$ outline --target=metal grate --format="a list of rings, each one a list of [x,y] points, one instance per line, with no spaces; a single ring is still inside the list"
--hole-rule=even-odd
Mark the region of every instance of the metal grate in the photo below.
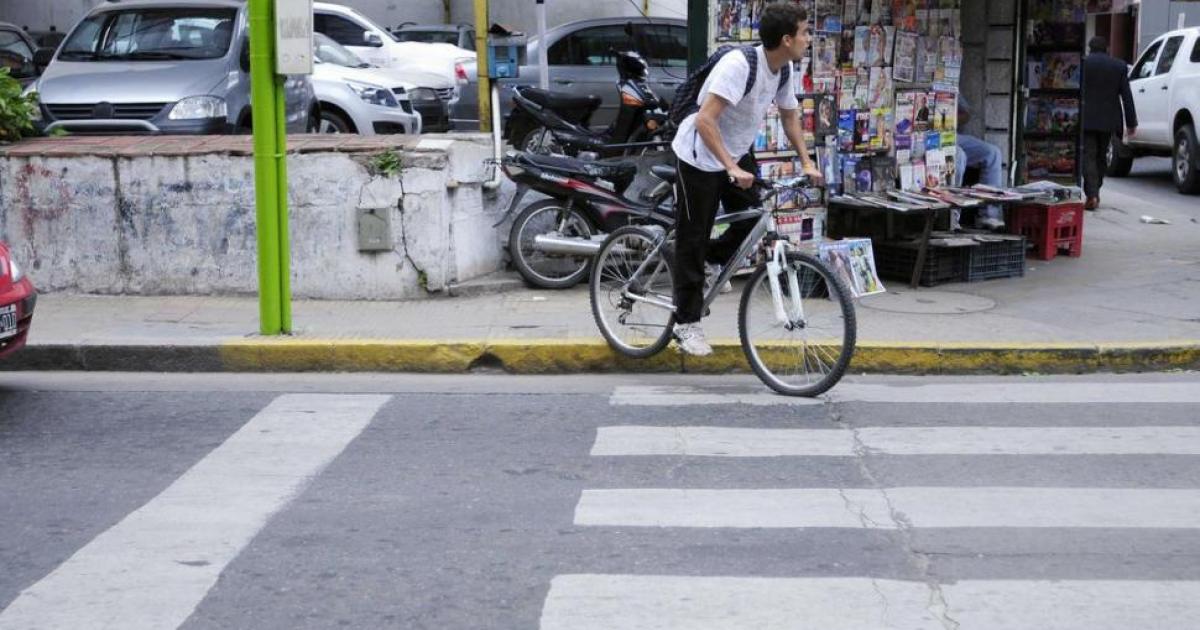
[[[123,120],[149,120],[155,117],[166,107],[167,103],[122,103],[120,104],[112,104],[113,110],[112,119]],[[95,118],[96,103],[90,104],[46,104],[47,109],[52,117],[58,120],[89,120]]]

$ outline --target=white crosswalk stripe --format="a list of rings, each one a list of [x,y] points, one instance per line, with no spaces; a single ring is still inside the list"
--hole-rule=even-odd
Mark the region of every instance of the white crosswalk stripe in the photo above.
[[[1200,616],[1200,581],[1115,581],[965,580],[933,587],[922,582],[859,578],[780,578],[613,575],[563,575],[553,579],[541,619],[541,630],[661,630],[669,628],[692,630],[944,630],[951,627],[966,630],[1120,630],[1193,627]]]
[[[1114,630],[1192,627],[1200,616],[1200,580],[1046,580],[1034,575],[999,580],[947,578],[907,581],[865,575],[838,577],[723,575],[655,575],[653,566],[637,565],[638,574],[571,574],[554,577],[542,611],[541,630],[682,630],[785,629],[853,630],[958,628],[976,630]],[[631,528],[672,528],[677,532],[723,528],[752,530],[807,529],[805,537],[821,536],[819,529],[888,530],[909,534],[956,529],[988,537],[1003,529],[1023,532],[1004,539],[1008,550],[1038,538],[1028,530],[1102,531],[1136,537],[1141,529],[1193,536],[1200,527],[1200,488],[995,486],[970,476],[946,479],[946,486],[745,488],[620,487],[583,489],[575,509],[574,524],[591,528],[616,528],[627,536]],[[1200,456],[1200,426],[979,426],[969,415],[955,426],[866,426],[806,429],[621,424],[599,427],[590,454],[619,467],[623,458],[688,458],[689,470],[768,458],[847,458],[890,457],[892,466],[904,466],[906,456],[965,458],[984,456],[1008,457],[1018,467],[1026,457]],[[799,402],[760,391],[651,386],[618,387],[608,401],[615,408],[786,406],[837,403],[945,404],[1098,404],[1183,405],[1200,403],[1200,383],[1075,383],[1055,383],[891,385],[843,384],[820,401]],[[1084,460],[1059,459],[1056,467]],[[1130,467],[1143,459],[1124,459]]]
[[[941,528],[1021,527],[1032,528],[1200,528],[1200,489],[1142,489],[959,487],[900,487],[881,490],[873,489],[607,489],[583,491],[575,515],[575,524],[597,526],[775,528],[863,527],[894,530],[900,526],[891,514],[901,514],[912,527]]]
[[[888,385],[849,383],[840,384],[823,399],[815,400],[781,396],[758,389],[742,391],[717,391],[685,386],[618,386],[610,397],[611,404],[618,406],[645,406],[732,405],[737,404],[761,406],[818,405],[827,402],[992,404],[1017,403],[1025,404],[1116,403],[1169,404],[1200,404],[1200,382],[1136,383],[1029,382],[1025,383],[980,383],[909,385]]]
[[[0,630],[121,628],[131,630],[176,628],[186,620],[215,583],[221,572],[275,515],[359,435],[390,397],[377,395],[281,395],[155,498],[91,541],[44,578],[25,590],[0,614]]]
[[[642,426],[610,426],[599,428],[591,454],[595,456],[643,456],[658,455],[748,458],[753,457],[814,456],[853,457],[861,448],[875,454],[898,455],[1200,455],[1200,426],[1082,427],[864,427],[851,431],[839,429],[763,429],[692,426],[670,427]]]

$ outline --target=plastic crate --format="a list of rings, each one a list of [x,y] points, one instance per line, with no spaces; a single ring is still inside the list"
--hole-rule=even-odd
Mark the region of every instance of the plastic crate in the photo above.
[[[973,282],[994,279],[1017,277],[1023,277],[1025,272],[1026,242],[1024,237],[1016,239],[980,243],[976,246],[967,248],[967,282]]]
[[[929,287],[942,284],[966,281],[968,268],[967,250],[975,247],[950,247],[930,245],[921,272],[919,285]],[[874,242],[874,251],[877,270],[880,276],[907,282],[911,280],[918,255],[918,244],[910,242],[885,242]]]
[[[1032,253],[1037,259],[1050,260],[1057,256],[1060,250],[1066,250],[1071,257],[1082,256],[1083,224],[1085,212],[1082,202],[1067,202],[1050,205],[1027,205],[1014,207],[1008,210],[1007,224],[1009,233],[1023,235],[1032,245]]]

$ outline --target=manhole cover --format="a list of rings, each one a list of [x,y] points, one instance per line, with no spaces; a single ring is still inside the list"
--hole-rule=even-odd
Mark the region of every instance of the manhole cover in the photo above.
[[[964,314],[984,311],[994,308],[995,302],[991,299],[969,294],[945,291],[921,290],[890,290],[886,293],[864,298],[859,302],[863,307],[880,311],[910,314]]]

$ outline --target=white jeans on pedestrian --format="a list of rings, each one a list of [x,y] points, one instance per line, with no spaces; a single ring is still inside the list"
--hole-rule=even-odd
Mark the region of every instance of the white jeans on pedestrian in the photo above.
[[[959,132],[957,136],[957,164],[955,180],[957,186],[961,186],[967,167],[980,167],[980,183],[988,186],[997,187],[1003,186],[1002,156],[999,148],[970,135]],[[980,216],[985,217],[1003,219],[1003,214],[1000,207],[992,205],[983,209]]]

